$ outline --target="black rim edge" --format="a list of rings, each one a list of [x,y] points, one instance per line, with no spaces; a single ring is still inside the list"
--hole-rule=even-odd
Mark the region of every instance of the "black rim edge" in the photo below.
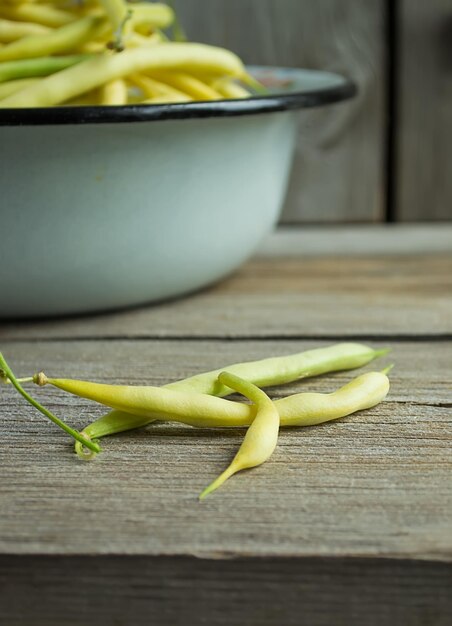
[[[46,125],[118,123],[189,119],[194,118],[229,117],[285,111],[322,106],[340,102],[354,96],[357,92],[356,86],[350,79],[344,79],[341,84],[310,91],[271,95],[255,96],[246,99],[148,105],[132,105],[103,107],[99,106],[77,107],[59,107],[8,109],[0,109],[0,126],[23,126]]]

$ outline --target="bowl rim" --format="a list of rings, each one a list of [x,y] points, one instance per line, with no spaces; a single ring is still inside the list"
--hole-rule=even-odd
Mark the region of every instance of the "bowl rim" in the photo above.
[[[286,111],[323,106],[343,101],[353,97],[357,92],[356,84],[350,79],[336,73],[317,70],[260,66],[251,66],[247,69],[256,77],[263,76],[284,77],[280,84],[288,90],[260,95],[254,95],[249,98],[162,104],[141,104],[114,106],[71,106],[36,108],[8,108],[0,109],[0,126],[41,126],[120,123],[143,122],[221,117],[232,117]]]

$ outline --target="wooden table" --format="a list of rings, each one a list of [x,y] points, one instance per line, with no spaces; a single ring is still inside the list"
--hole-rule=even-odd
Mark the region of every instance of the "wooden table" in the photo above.
[[[452,345],[452,230],[441,228],[426,247],[424,231],[406,228],[397,230],[311,231],[279,233],[264,245],[261,254],[224,282],[185,299],[124,312],[60,320],[1,323],[1,349],[20,376],[42,369],[53,375],[86,378],[109,383],[160,384],[237,361],[281,355],[351,339],[393,351],[374,368],[393,362],[391,395],[379,407],[318,427],[283,430],[275,455],[267,464],[234,477],[222,490],[201,504],[196,496],[229,462],[243,437],[243,431],[208,430],[161,424],[104,440],[104,453],[93,463],[84,463],[72,454],[67,437],[43,419],[10,388],[1,389],[0,578],[0,622],[8,626],[139,625],[245,624],[249,626],[418,624],[447,626],[452,622],[452,449],[451,385]],[[102,408],[46,387],[35,392],[49,408],[80,428],[102,413]],[[331,391],[354,376],[343,372],[272,389],[273,398],[304,390]]]

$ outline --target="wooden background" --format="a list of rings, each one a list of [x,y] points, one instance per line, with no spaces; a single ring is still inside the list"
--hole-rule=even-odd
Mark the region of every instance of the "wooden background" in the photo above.
[[[452,219],[452,176],[448,176],[452,154],[452,0],[360,0],[221,0],[176,0],[175,4],[191,39],[222,45],[234,49],[247,63],[314,68],[337,71],[353,78],[359,86],[359,96],[352,102],[301,114],[298,146],[283,216],[284,223],[315,222],[372,222]]]

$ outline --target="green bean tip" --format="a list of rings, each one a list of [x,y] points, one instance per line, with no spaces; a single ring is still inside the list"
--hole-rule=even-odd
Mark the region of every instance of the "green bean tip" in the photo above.
[[[209,495],[219,487],[221,483],[219,483],[218,478],[211,483],[202,491],[198,497],[199,501],[202,501]]]
[[[382,348],[384,349],[376,350],[374,352],[374,358],[379,358],[386,355],[387,354],[393,349],[389,348]]]

